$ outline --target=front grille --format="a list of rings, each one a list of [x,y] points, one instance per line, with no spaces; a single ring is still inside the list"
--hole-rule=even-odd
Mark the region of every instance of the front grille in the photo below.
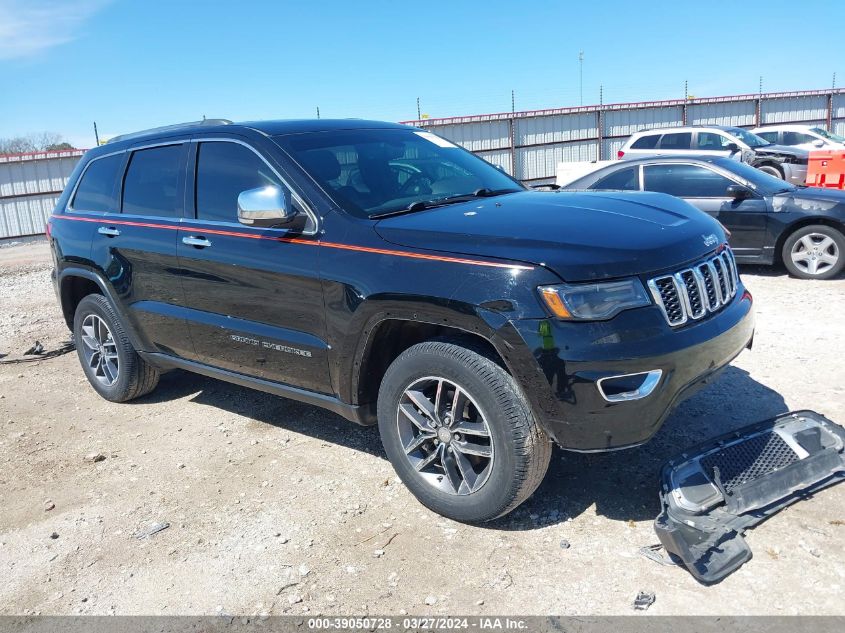
[[[729,493],[742,485],[795,463],[800,458],[780,435],[771,431],[729,446],[715,453],[706,456],[700,461],[705,473],[714,480],[717,467],[719,471],[719,478],[725,491]]]
[[[736,294],[739,281],[734,256],[726,245],[717,255],[673,274],[659,276],[649,280],[648,285],[654,299],[663,312],[669,324],[674,327],[683,325],[690,320],[697,320],[724,307]]]

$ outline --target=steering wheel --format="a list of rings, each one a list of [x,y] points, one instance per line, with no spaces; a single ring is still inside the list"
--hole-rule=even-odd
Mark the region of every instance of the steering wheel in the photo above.
[[[422,172],[414,172],[409,176],[408,180],[399,187],[398,193],[403,196],[414,193],[431,193],[430,185],[431,183],[430,178]]]

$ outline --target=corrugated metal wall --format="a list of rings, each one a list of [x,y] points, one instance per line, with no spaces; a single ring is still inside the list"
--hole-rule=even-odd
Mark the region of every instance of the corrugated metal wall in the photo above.
[[[407,123],[430,129],[503,168],[519,179],[535,183],[554,182],[557,162],[615,159],[617,150],[632,133],[647,128],[689,125],[726,125],[750,128],[759,125],[779,123],[797,123],[818,124],[845,135],[845,89],[828,90],[731,96],[711,98],[606,105],[411,121]]]
[[[0,156],[0,239],[39,234],[43,233],[45,224],[73,169],[82,155],[82,150],[58,151],[6,156]]]

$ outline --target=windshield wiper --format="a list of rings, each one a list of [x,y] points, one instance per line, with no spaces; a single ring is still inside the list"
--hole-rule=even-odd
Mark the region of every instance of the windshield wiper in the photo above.
[[[369,217],[373,219],[419,211],[432,208],[465,202],[480,197],[489,197],[518,192],[519,189],[512,188],[493,190],[486,188],[480,188],[474,192],[463,194],[458,194],[436,199],[426,201],[422,200],[416,201],[404,208],[370,215]]]

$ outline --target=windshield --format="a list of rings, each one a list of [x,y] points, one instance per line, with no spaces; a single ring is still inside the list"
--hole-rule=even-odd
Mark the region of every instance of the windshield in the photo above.
[[[725,131],[732,136],[738,139],[750,147],[762,147],[772,144],[761,137],[741,128],[730,128]]]
[[[739,162],[734,160],[721,158],[713,161],[718,166],[742,178],[752,185],[753,189],[762,195],[772,195],[797,190],[796,186],[788,183],[781,179],[763,172],[758,169],[747,164]]]
[[[487,162],[444,139],[427,131],[401,129],[357,129],[278,136],[274,139],[342,208],[359,217],[372,217],[402,211],[414,211],[438,204],[446,204],[466,196],[494,195],[524,190],[523,186]]]
[[[839,135],[834,133],[829,132],[821,128],[811,128],[811,132],[830,140],[840,143],[845,143],[845,137]]]

